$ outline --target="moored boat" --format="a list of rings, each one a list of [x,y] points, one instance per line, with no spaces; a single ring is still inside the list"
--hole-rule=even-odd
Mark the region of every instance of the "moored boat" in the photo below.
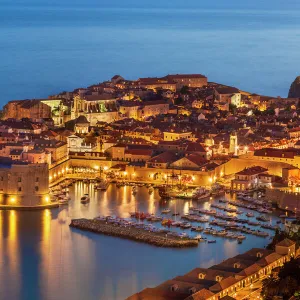
[[[81,202],[82,204],[86,204],[90,202],[90,199],[89,194],[84,194],[83,198],[82,196],[81,198]]]

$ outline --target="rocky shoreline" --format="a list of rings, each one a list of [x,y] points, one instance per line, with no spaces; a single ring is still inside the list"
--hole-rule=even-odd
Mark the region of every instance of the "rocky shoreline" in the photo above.
[[[93,219],[73,219],[69,226],[75,228],[87,231],[123,238],[146,243],[160,247],[170,247],[177,248],[194,247],[198,246],[198,241],[193,239],[185,238],[166,237],[166,235],[162,233],[155,233],[147,231],[143,229],[139,229],[132,227],[121,227],[116,225],[110,224],[106,224],[106,222],[101,221]]]

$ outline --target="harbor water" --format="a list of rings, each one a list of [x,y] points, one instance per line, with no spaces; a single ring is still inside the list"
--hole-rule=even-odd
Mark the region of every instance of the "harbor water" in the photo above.
[[[175,219],[172,215],[175,211],[183,215],[189,212],[191,207],[210,209],[211,203],[224,204],[217,199],[209,199],[205,202],[200,202],[189,200],[177,200],[161,201],[156,189],[151,195],[146,187],[138,187],[136,195],[132,195],[132,187],[128,186],[118,188],[113,183],[106,192],[95,190],[93,184],[86,184],[82,182],[78,182],[70,188],[71,201],[68,206],[62,206],[58,209],[37,211],[0,211],[0,299],[71,299],[75,300],[86,299],[123,299],[147,287],[153,287],[164,281],[185,273],[196,267],[208,267],[230,257],[246,251],[254,247],[264,247],[269,243],[270,239],[247,234],[241,245],[236,240],[220,237],[206,237],[216,239],[216,244],[201,242],[196,248],[180,249],[161,248],[124,239],[77,230],[69,227],[70,220],[76,218],[93,218],[100,215],[130,218],[130,212],[141,211],[161,215],[162,210],[169,208],[171,212],[165,217]],[[80,199],[84,193],[89,193],[91,200],[89,204],[84,205],[80,203]],[[237,208],[245,212],[239,218],[247,218],[245,213],[254,212],[253,222],[260,213],[243,208]],[[190,229],[171,228],[169,229],[194,235]],[[271,221],[274,225],[279,219],[274,212],[271,216]],[[205,227],[212,226],[207,223],[203,224],[192,223]],[[273,235],[271,230],[258,228]],[[232,197],[228,194],[220,198]],[[159,227],[161,223],[154,223]]]

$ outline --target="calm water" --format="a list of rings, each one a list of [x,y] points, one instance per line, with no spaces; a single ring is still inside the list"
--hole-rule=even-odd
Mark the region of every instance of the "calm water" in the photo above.
[[[106,6],[99,1],[45,1],[49,6],[41,6],[43,1],[27,0],[19,1],[0,0],[0,83],[1,95],[0,106],[11,99],[37,98],[106,80],[118,73],[130,79],[135,79],[141,76],[160,76],[169,73],[197,72],[207,74],[210,80],[238,86],[243,89],[263,94],[286,96],[291,83],[300,71],[299,56],[300,33],[299,2],[294,0],[280,1],[276,0],[256,1],[204,1],[189,0],[184,2],[180,1],[145,1],[145,7],[142,1],[106,1]],[[73,3],[84,5],[84,7],[73,6]]]
[[[77,183],[71,190],[72,201],[68,207],[59,209],[34,212],[0,211],[0,299],[71,299],[75,300],[88,299],[124,299],[128,296],[147,287],[154,286],[177,275],[183,274],[196,267],[208,267],[236,254],[241,253],[253,247],[263,247],[268,243],[268,239],[248,235],[240,246],[237,241],[216,237],[218,243],[214,244],[200,243],[197,248],[189,249],[164,249],[141,243],[74,230],[68,227],[71,218],[88,217],[94,217],[100,215],[115,215],[129,218],[129,212],[135,211],[136,207],[140,210],[159,214],[162,209],[169,207],[172,211],[176,210],[182,214],[188,212],[189,206],[210,207],[210,202],[200,204],[196,202],[180,200],[165,202],[160,201],[156,192],[150,196],[146,187],[139,188],[136,197],[132,196],[131,187],[117,188],[111,185],[107,192],[95,192],[92,186],[81,183]],[[91,202],[86,206],[80,204],[80,197],[87,192],[91,194]],[[273,224],[277,219],[273,216],[272,220]]]

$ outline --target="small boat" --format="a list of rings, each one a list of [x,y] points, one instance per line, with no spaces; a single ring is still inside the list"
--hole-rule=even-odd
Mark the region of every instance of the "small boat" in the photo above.
[[[216,243],[216,240],[207,240],[207,243]]]
[[[81,199],[81,203],[84,204],[91,202],[90,201],[89,194],[84,194],[83,198],[82,196]]]
[[[165,209],[164,210],[163,209],[161,213],[163,214],[167,214],[170,213],[171,210],[169,209]]]
[[[270,220],[271,219],[263,215],[261,215],[255,218],[258,220],[264,222],[269,222]]]
[[[250,212],[245,215],[248,217],[254,217],[254,214]]]
[[[200,236],[199,234],[194,237],[192,239],[199,241],[202,240],[201,234]]]

